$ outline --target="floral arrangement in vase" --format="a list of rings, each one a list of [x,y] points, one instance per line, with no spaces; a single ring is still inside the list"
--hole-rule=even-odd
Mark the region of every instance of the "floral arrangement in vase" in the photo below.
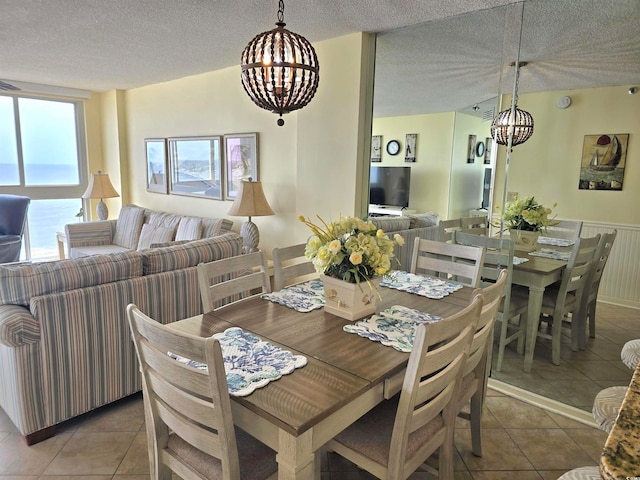
[[[372,222],[353,217],[341,217],[339,220],[327,223],[318,215],[321,225],[315,224],[303,216],[298,219],[309,226],[313,234],[309,239],[306,246],[305,256],[312,261],[317,272],[335,278],[351,283],[369,282],[373,277],[385,275],[391,268],[395,245],[404,245],[404,240],[401,235],[395,234],[392,239]]]
[[[504,230],[516,230],[538,232],[545,230],[549,226],[555,224],[550,216],[552,212],[551,208],[545,207],[536,201],[535,196],[521,198],[515,197],[514,201],[507,203],[504,212]],[[558,204],[554,203],[554,207]]]

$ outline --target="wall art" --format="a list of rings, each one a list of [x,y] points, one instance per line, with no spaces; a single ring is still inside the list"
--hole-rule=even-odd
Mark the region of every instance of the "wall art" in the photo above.
[[[579,189],[592,190],[622,190],[626,159],[629,134],[601,134],[597,135],[584,135],[579,184]]]

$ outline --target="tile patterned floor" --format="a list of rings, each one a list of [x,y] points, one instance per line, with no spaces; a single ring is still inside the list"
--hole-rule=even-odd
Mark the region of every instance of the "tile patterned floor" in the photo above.
[[[500,393],[490,389],[483,417],[483,458],[472,456],[468,423],[458,418],[455,440],[457,454],[455,466],[457,480],[549,480],[556,479],[567,470],[584,465],[596,465],[607,435],[599,430]],[[28,448],[6,415],[0,409],[0,480],[146,480],[149,476],[142,398],[138,394],[61,424],[55,437]],[[595,391],[612,384],[626,384],[631,377],[619,359],[620,345],[629,338],[640,338],[640,311],[602,305],[598,309],[598,338],[590,341],[588,350],[584,352],[564,352],[562,365],[558,367],[551,364],[543,343],[538,345],[532,374],[522,375],[522,358],[510,350],[512,361],[506,364],[501,378],[526,388],[572,404],[586,406]],[[322,460],[322,480],[368,480],[374,478],[333,453],[327,453]],[[411,480],[431,480],[433,475],[420,470],[411,476]]]

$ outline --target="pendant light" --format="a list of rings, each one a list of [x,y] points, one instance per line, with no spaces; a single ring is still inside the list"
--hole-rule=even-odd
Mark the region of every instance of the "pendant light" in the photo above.
[[[319,66],[315,50],[305,38],[284,28],[284,0],[279,0],[276,28],[258,35],[247,45],[241,56],[242,82],[244,89],[255,104],[280,116],[277,122],[279,126],[285,125],[282,115],[304,107],[309,103],[316,93],[319,81]]]
[[[491,136],[498,144],[512,147],[523,143],[529,139],[533,133],[534,125],[533,118],[529,112],[522,110],[517,107],[518,96],[519,68],[527,65],[527,62],[514,62],[510,64],[515,67],[514,96],[514,100],[512,108],[504,110],[498,113],[494,119],[491,126]],[[511,136],[511,144],[509,142]]]

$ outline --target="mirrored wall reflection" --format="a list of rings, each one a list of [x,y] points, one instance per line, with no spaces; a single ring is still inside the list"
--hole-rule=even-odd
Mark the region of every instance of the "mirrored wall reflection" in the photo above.
[[[513,66],[518,48],[520,3],[476,12],[378,34],[376,56],[373,134],[380,137],[380,162],[374,165],[412,167],[409,210],[437,212],[442,219],[458,217],[482,206],[486,172],[491,168],[492,203],[501,207],[504,182],[505,147],[491,147],[486,165],[490,120],[477,115],[509,107],[514,79]],[[603,0],[598,2],[533,0],[524,3],[521,60],[529,63],[520,71],[519,106],[534,115],[535,127],[532,139],[514,148],[509,173],[508,191],[535,196],[548,205],[559,204],[555,211],[559,218],[594,220],[606,199],[599,195],[579,196],[578,181],[584,134],[637,132],[638,104],[626,91],[640,83],[640,43],[637,29],[640,13],[636,0]],[[494,378],[588,411],[603,380],[589,368],[603,368],[610,381],[625,383],[628,372],[622,371],[612,335],[599,335],[584,352],[564,351],[560,367],[552,364],[546,346],[536,349],[532,373],[523,372],[523,357],[517,353],[514,344],[508,346],[502,373],[492,372]],[[415,161],[405,163],[406,134],[416,134]],[[391,140],[400,143],[400,155],[390,155],[385,148]],[[614,193],[625,202],[629,191]],[[558,100],[570,96],[570,106],[562,108],[565,103]],[[621,217],[619,223],[634,223]]]

